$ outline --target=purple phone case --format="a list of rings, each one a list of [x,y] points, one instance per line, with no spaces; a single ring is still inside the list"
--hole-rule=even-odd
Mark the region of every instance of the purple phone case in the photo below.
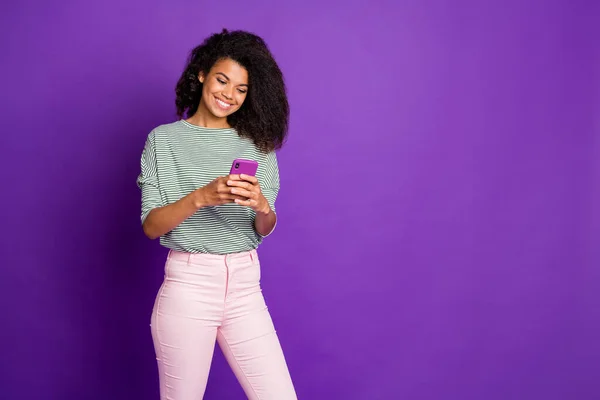
[[[255,176],[258,166],[258,162],[253,160],[239,159],[235,159],[232,164],[230,174],[244,174],[252,176]]]

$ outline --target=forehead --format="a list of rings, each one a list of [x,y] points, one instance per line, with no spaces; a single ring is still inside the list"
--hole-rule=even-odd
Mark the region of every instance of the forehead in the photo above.
[[[219,73],[224,74],[235,84],[248,84],[248,74],[246,69],[234,60],[228,59],[223,59],[216,62],[212,68],[210,73],[215,74]]]

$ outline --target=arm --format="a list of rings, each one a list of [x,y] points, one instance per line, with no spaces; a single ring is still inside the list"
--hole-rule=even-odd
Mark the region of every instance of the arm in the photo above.
[[[158,178],[157,165],[155,150],[155,134],[153,130],[147,138],[142,154],[140,166],[141,170],[136,182],[141,190],[142,200],[141,219],[144,233],[151,239],[155,239],[170,232],[202,207],[220,205],[233,202],[238,197],[231,194],[231,190],[225,183],[228,177],[218,177],[204,187],[197,189],[180,199],[168,205],[161,194]]]
[[[265,164],[264,186],[261,187],[256,177],[244,175],[231,175],[227,184],[233,188],[232,193],[245,198],[242,200],[236,200],[237,204],[250,207],[255,211],[256,215],[254,222],[254,227],[257,233],[264,238],[273,232],[277,224],[277,216],[275,207],[275,203],[280,187],[279,171],[276,153],[272,152],[266,157]]]
[[[256,216],[254,224],[256,231],[262,236],[267,236],[274,230],[277,220],[276,213],[272,210],[268,204],[267,200],[262,196],[266,205],[266,211],[262,212],[260,211],[256,212]]]
[[[175,228],[201,208],[206,206],[226,204],[234,201],[243,205],[250,205],[250,201],[240,195],[250,195],[246,192],[236,192],[241,189],[229,188],[224,181],[228,179],[240,179],[231,176],[218,178],[205,187],[197,189],[179,200],[168,205],[152,209],[148,214],[143,223],[143,230],[147,237],[155,239],[166,234]],[[258,188],[255,199],[252,203],[256,211],[255,228],[260,235],[266,236],[272,232],[276,224],[277,218],[275,213],[270,207],[268,202]]]
[[[192,215],[203,206],[199,190],[197,190],[175,202],[165,206],[152,209],[147,216],[143,223],[143,230],[147,237],[151,239],[155,239],[168,233]]]
[[[242,198],[231,193],[233,191],[225,184],[229,177],[219,177],[207,185],[194,191],[175,202],[165,206],[155,208],[150,211],[143,223],[143,229],[145,234],[151,239],[155,239],[168,233],[192,215],[198,210],[203,207],[221,205],[234,202]]]
[[[244,198],[233,200],[240,205],[250,207],[255,211],[256,215],[254,222],[254,226],[259,235],[265,237],[271,234],[276,226],[277,218],[276,214],[271,207],[268,200],[263,194],[261,190],[260,185],[255,177],[242,174],[243,175],[230,175],[227,185],[231,188],[231,193]]]

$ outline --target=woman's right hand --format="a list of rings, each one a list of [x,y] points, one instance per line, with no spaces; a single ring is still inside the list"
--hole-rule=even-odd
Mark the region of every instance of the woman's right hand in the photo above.
[[[232,203],[236,200],[234,199],[247,200],[246,198],[231,193],[232,187],[228,186],[227,181],[231,178],[228,176],[216,178],[207,185],[194,191],[194,203],[197,209],[207,206],[216,206]]]

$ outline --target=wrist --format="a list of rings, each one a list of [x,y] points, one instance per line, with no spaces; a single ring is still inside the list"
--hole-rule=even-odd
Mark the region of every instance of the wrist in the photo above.
[[[204,194],[202,188],[198,188],[200,189],[197,189],[191,193],[191,202],[193,207],[197,210],[205,206],[206,202]]]
[[[265,200],[263,206],[257,210],[257,214],[261,214],[265,216],[269,215],[271,212],[272,211],[267,201]]]

